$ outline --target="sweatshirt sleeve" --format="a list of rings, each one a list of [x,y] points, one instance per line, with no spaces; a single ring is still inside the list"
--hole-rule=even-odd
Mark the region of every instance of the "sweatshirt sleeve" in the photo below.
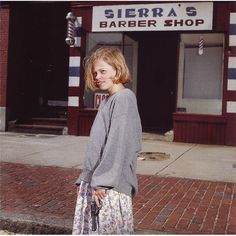
[[[134,143],[137,141],[135,137],[137,130],[136,124],[137,116],[136,106],[130,98],[121,98],[115,105],[112,114],[111,118],[111,122],[106,144],[103,153],[101,161],[99,165],[94,172],[92,177],[91,184],[92,188],[113,188],[117,186],[119,182],[119,178],[121,177],[122,171],[125,165],[129,165],[132,161],[134,154],[137,150],[134,149],[138,146]]]

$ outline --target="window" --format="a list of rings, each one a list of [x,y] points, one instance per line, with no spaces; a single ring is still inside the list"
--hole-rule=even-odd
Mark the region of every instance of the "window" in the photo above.
[[[136,88],[137,66],[137,62],[138,46],[137,42],[132,39],[126,35],[122,33],[88,33],[87,36],[87,46],[86,55],[90,54],[93,51],[100,47],[107,47],[105,46],[113,47],[117,47],[122,50],[126,59],[127,64],[130,70],[132,77],[133,78],[132,83],[128,83],[126,86],[133,90],[136,94]],[[95,92],[87,91],[84,92],[84,103],[85,107],[92,108],[97,108],[99,105],[102,99],[106,98],[106,93],[103,91],[96,90]]]
[[[222,89],[223,79],[223,44],[224,34],[182,34],[181,36],[179,60],[178,89],[177,110],[184,111],[188,113],[207,114],[222,114],[222,95],[223,87]],[[199,41],[202,37],[203,41],[203,54],[199,55]]]

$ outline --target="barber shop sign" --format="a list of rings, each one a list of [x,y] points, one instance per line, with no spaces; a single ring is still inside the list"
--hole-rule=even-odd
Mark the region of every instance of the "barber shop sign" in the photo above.
[[[187,3],[174,3],[131,5],[97,6],[93,7],[92,30],[93,32],[122,31],[162,31],[185,30],[212,30],[213,12],[213,2],[189,2]]]

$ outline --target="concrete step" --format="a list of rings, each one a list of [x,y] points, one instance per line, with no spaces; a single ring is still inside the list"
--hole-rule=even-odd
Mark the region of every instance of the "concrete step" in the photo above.
[[[54,125],[36,124],[15,124],[14,131],[19,132],[37,133],[49,134],[53,134],[60,135],[65,134],[67,133],[67,129],[66,125]]]
[[[32,118],[32,122],[33,124],[42,125],[56,125],[61,126],[59,125],[66,126],[67,124],[67,118],[57,117],[34,117]]]
[[[48,121],[51,122],[49,121],[58,122],[67,122],[67,118],[55,117],[33,117],[32,120],[35,121]]]
[[[37,129],[53,130],[61,130],[65,127],[64,126],[54,125],[49,125],[33,124],[16,124],[16,127],[21,128]]]

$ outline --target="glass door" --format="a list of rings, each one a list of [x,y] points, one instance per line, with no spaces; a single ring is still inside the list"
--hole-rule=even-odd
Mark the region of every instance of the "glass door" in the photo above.
[[[128,87],[136,94],[137,82],[137,69],[138,47],[138,43],[134,40],[128,36],[122,33],[88,33],[87,38],[87,45],[86,56],[87,56],[97,49],[101,47],[117,47],[123,52],[132,76],[132,81],[124,86]],[[101,101],[107,97],[108,93],[101,91],[97,90],[94,92],[85,90],[84,95],[84,106],[87,108],[98,108]]]

